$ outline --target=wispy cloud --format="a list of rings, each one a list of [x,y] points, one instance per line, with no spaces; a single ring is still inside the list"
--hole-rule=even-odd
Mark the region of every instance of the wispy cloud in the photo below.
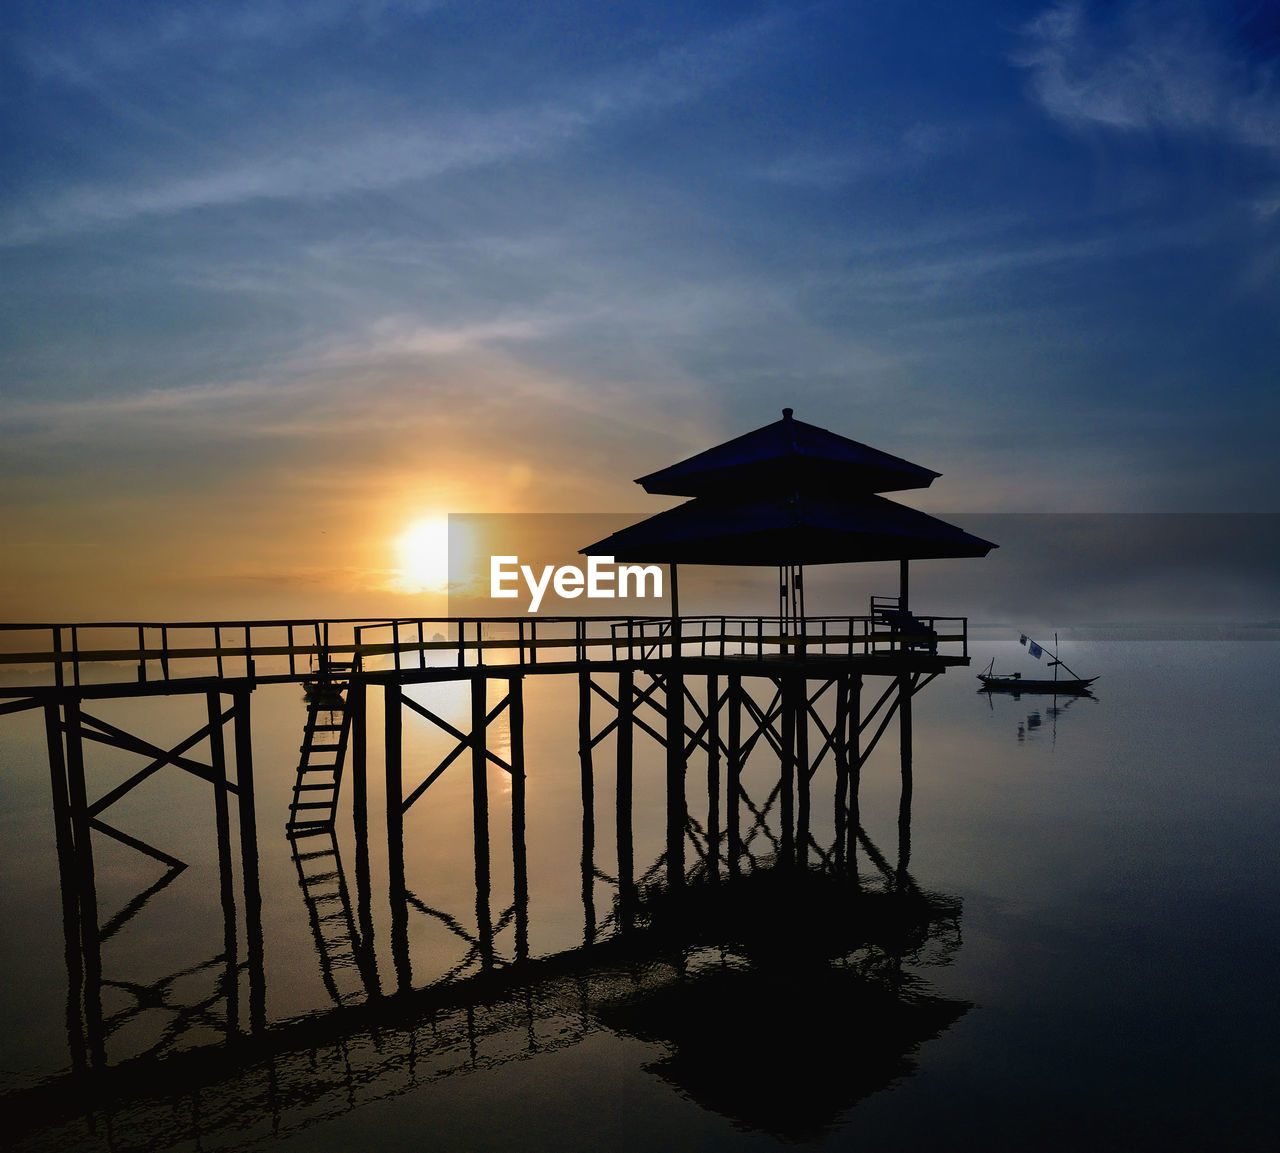
[[[682,381],[656,379],[645,394],[594,377],[589,381],[535,366],[518,354],[523,347],[553,337],[558,329],[584,320],[580,313],[517,312],[451,326],[425,323],[405,315],[386,315],[324,347],[308,350],[256,377],[207,381],[182,387],[153,387],[121,393],[101,392],[73,399],[14,400],[0,409],[0,442],[24,447],[85,445],[94,450],[147,443],[157,438],[202,445],[256,440],[281,445],[362,436],[403,438],[414,432],[466,424],[510,427],[513,436],[536,425],[549,432],[571,418],[663,430],[667,418],[652,403],[664,390],[672,401],[686,400]]]
[[[1049,114],[1071,126],[1099,125],[1120,130],[1159,130],[1186,133],[1211,133],[1280,158],[1280,96],[1274,71],[1233,52],[1198,3],[1173,0],[1158,4],[1141,2],[1118,6],[1096,15],[1080,0],[1068,0],[1042,12],[1024,28],[1024,48],[1014,59],[1030,72],[1033,93]]]
[[[235,206],[254,201],[315,201],[372,191],[505,163],[555,155],[575,141],[612,122],[685,104],[753,66],[778,26],[774,18],[759,18],[735,25],[598,74],[567,80],[554,92],[494,109],[422,107],[406,115],[403,108],[367,107],[335,128],[325,126],[321,116],[274,131],[266,142],[242,141],[211,164],[204,147],[176,157],[163,173],[143,181],[103,180],[71,186],[17,203],[0,220],[0,244],[11,245],[138,219]],[[86,85],[93,82],[79,64],[62,69]],[[280,137],[294,141],[281,149]]]
[[[221,0],[216,4],[122,6],[113,20],[110,8],[101,6],[92,19],[57,25],[55,21],[41,22],[41,28],[56,28],[56,38],[28,33],[18,39],[25,63],[37,77],[69,84],[95,86],[103,76],[154,65],[158,57],[184,51],[207,53],[212,49],[224,52],[255,45],[266,51],[297,47],[299,43],[347,24],[374,34],[392,29],[393,22],[422,17],[441,7],[445,0],[308,0]]]
[[[810,149],[786,153],[758,170],[758,176],[782,185],[823,190],[834,190],[865,179],[921,166],[936,158],[955,152],[963,146],[971,133],[969,125],[918,122],[886,141],[870,141],[860,146],[846,146],[823,150]]]

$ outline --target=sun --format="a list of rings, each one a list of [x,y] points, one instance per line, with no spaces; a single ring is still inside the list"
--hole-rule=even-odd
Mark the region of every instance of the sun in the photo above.
[[[447,592],[449,580],[449,525],[446,517],[433,517],[418,520],[409,525],[396,540],[396,552],[399,566],[395,574],[394,586],[405,593]]]

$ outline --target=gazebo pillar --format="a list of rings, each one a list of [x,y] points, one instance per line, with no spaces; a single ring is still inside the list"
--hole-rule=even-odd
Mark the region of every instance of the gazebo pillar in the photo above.
[[[678,564],[673,562],[669,564],[670,590],[670,601],[671,621],[670,630],[672,642],[672,656],[677,658],[680,654],[681,635],[678,587]]]
[[[909,608],[909,561],[905,558],[900,558],[900,576],[899,609],[907,612]]]

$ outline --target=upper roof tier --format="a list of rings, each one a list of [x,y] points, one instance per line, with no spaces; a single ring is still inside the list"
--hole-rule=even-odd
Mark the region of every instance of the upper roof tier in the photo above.
[[[651,494],[699,496],[730,492],[763,491],[779,493],[795,487],[834,486],[838,492],[876,493],[928,487],[940,474],[820,427],[796,420],[788,407],[780,420],[709,449],[636,480]]]

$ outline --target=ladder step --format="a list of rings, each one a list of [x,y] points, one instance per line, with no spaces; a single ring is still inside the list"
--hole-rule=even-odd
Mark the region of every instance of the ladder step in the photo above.
[[[305,743],[300,746],[300,751],[307,751],[309,747],[312,752],[336,751],[342,748],[342,743],[324,744],[312,742],[309,745]]]
[[[333,822],[313,821],[291,821],[286,824],[286,835],[292,839],[300,839],[304,837],[322,834],[332,834],[333,828]]]
[[[295,802],[290,805],[290,810],[317,809],[331,809],[333,805],[329,802]]]
[[[299,854],[297,858],[300,861],[306,861],[326,856],[336,856],[335,850],[331,849],[322,850]]]
[[[331,907],[336,904],[342,907],[342,900],[340,894],[333,892],[329,892],[318,894],[307,892],[306,896],[313,909],[317,912],[318,920],[323,921],[333,918],[328,915],[319,913],[322,907]],[[345,916],[345,906],[343,906],[335,916]]]
[[[321,724],[308,725],[307,728],[311,731],[339,731],[345,726],[340,723],[325,723]]]
[[[294,789],[295,793],[306,791],[310,792],[321,791],[328,791],[332,792],[334,789],[334,782],[325,782],[327,783],[307,784],[301,784],[295,785]]]

